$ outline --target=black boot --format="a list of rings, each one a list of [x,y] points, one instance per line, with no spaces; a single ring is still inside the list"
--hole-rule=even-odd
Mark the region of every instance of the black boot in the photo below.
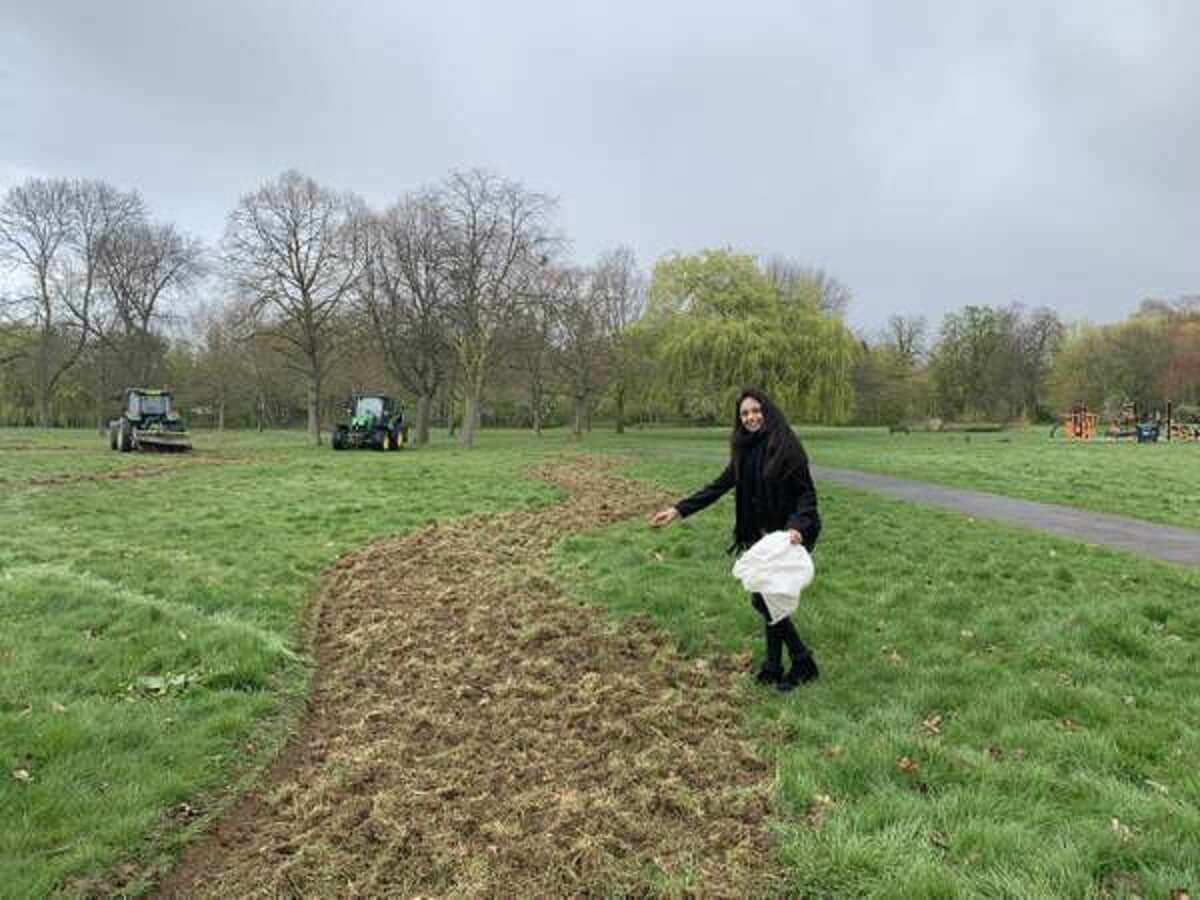
[[[811,682],[819,677],[819,668],[811,654],[806,654],[798,659],[793,659],[792,667],[786,675],[777,682],[777,689],[782,692],[791,691],[800,684]]]
[[[758,594],[753,594],[751,598],[752,606],[764,618],[764,633],[766,653],[763,663],[756,677],[757,684],[766,685],[778,685],[783,675],[782,659],[783,647],[783,637],[776,627],[769,625],[770,616],[763,598]]]
[[[761,685],[767,686],[772,685],[778,685],[783,675],[782,668],[770,668],[765,662],[756,675],[756,682]]]

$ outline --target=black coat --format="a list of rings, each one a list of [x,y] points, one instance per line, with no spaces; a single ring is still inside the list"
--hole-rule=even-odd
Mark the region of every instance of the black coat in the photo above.
[[[739,481],[732,460],[717,478],[690,496],[674,505],[683,518],[708,507],[731,489],[735,489],[736,515],[733,549],[743,550],[765,533],[793,528],[801,533],[806,549],[811,550],[815,547],[821,528],[816,491],[809,469],[807,458],[802,449],[800,463],[784,478],[763,478],[758,490],[744,478]]]

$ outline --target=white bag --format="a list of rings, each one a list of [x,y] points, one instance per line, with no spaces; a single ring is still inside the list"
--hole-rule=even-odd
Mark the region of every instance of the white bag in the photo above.
[[[732,574],[741,581],[747,591],[761,594],[766,604],[772,625],[790,616],[797,608],[800,593],[812,582],[815,572],[811,556],[803,545],[791,543],[787,531],[776,531],[765,536],[749,548],[734,564]]]

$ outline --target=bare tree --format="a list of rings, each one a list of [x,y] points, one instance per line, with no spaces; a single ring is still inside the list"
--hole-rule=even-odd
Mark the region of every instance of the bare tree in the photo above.
[[[239,338],[239,327],[244,314],[235,304],[213,304],[199,312],[195,325],[202,334],[196,353],[193,393],[201,402],[212,407],[217,429],[222,432],[226,425],[230,408],[254,383],[249,348],[246,342]]]
[[[897,314],[889,317],[882,336],[882,342],[894,350],[911,365],[918,363],[925,353],[925,345],[928,329],[927,320],[921,316],[905,316]]]
[[[531,291],[531,282],[538,267],[544,264],[557,243],[548,232],[548,219],[554,204],[547,196],[529,192],[516,183],[479,170],[451,173],[440,190],[448,252],[447,282],[449,290],[452,339],[458,358],[465,407],[460,446],[472,447],[482,396],[490,372],[496,363],[496,338]]]
[[[157,373],[165,343],[152,327],[165,316],[164,303],[193,286],[206,272],[204,249],[199,241],[181,235],[173,225],[137,221],[111,230],[99,243],[98,257],[103,281],[110,304],[112,328],[104,328],[101,316],[93,317],[93,332],[101,339],[121,347],[129,378],[136,384],[149,384]]]
[[[535,434],[541,434],[557,374],[553,343],[556,329],[556,311],[559,270],[545,265],[535,272],[529,283],[527,298],[518,310],[504,337],[511,369],[527,393],[532,428]]]
[[[578,269],[560,269],[556,294],[556,328],[559,365],[564,376],[564,384],[571,401],[573,435],[578,441],[589,423],[592,404],[603,387],[609,359],[610,337],[606,324],[607,308],[606,297],[597,287],[593,272]]]
[[[41,426],[49,425],[51,401],[61,378],[78,362],[89,337],[98,272],[100,244],[111,231],[144,216],[143,202],[136,194],[122,192],[103,182],[90,180],[33,179],[9,189],[0,208],[0,256],[27,286],[17,302],[9,307],[8,313],[31,329],[35,339],[30,356],[37,420]]]
[[[353,195],[335,193],[296,171],[289,171],[253,193],[243,196],[227,222],[223,247],[227,272],[239,291],[250,297],[252,314],[285,344],[287,365],[306,379],[308,432],[311,445],[320,446],[320,404],[322,381],[339,346],[342,329],[341,317],[362,272],[366,257],[365,216]]]
[[[371,261],[360,283],[360,297],[390,374],[417,398],[414,443],[428,444],[432,401],[446,374],[450,349],[447,316],[447,275],[448,263],[447,228],[439,194],[431,189],[407,196],[389,209],[372,224]]]
[[[628,247],[620,247],[602,254],[596,266],[592,288],[600,305],[604,329],[609,339],[612,389],[616,415],[615,429],[618,434],[624,433],[627,400],[639,367],[636,348],[630,339],[629,328],[643,313],[646,300],[646,280],[637,265],[634,253]]]
[[[849,308],[851,297],[850,289],[819,267],[806,266],[783,257],[776,256],[767,260],[762,271],[784,299],[811,299],[826,316],[842,319]]]

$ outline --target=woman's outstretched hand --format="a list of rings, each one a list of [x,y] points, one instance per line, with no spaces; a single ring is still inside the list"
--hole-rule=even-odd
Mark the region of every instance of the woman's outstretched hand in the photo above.
[[[652,514],[649,520],[650,524],[654,527],[659,527],[667,525],[679,517],[679,511],[674,507],[669,507]]]

